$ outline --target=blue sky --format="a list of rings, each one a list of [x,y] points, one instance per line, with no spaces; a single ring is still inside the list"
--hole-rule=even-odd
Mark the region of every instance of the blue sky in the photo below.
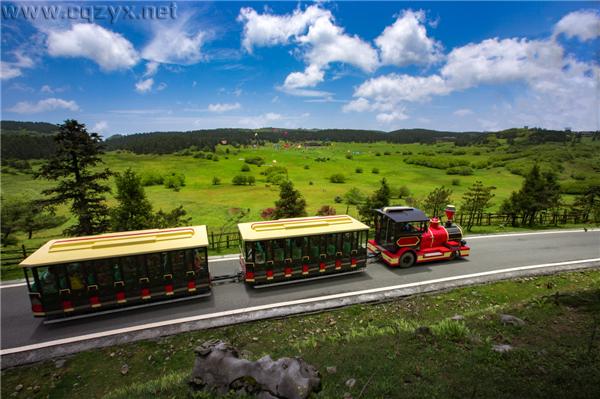
[[[456,131],[493,130],[525,125],[559,129],[599,130],[600,18],[597,3],[567,2],[307,2],[115,2],[108,3],[2,2],[2,50],[1,57],[2,119],[58,122],[73,117],[105,135],[152,131],[187,130],[222,127],[350,128],[388,130],[417,127]],[[48,16],[57,11],[58,19]]]

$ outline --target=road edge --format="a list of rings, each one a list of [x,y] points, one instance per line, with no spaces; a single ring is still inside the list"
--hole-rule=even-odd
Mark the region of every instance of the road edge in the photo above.
[[[192,331],[219,327],[266,319],[282,317],[329,310],[356,304],[385,301],[408,296],[506,280],[515,278],[547,275],[562,272],[581,271],[600,267],[600,258],[587,261],[575,261],[552,264],[527,266],[475,274],[453,278],[427,281],[352,293],[319,297],[304,303],[291,302],[275,307],[263,306],[233,314],[202,318],[165,325],[154,326],[124,333],[118,331],[111,335],[94,338],[85,339],[75,343],[49,345],[41,348],[27,349],[27,346],[0,350],[0,369],[18,366],[70,355],[87,350],[151,339]]]

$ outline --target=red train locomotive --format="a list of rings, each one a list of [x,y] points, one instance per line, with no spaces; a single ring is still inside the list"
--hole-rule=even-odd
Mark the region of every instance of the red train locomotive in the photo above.
[[[443,225],[437,217],[430,219],[419,209],[403,206],[394,206],[376,210],[375,221],[375,238],[368,241],[368,249],[373,253],[381,255],[381,259],[389,266],[406,268],[418,263],[468,256],[470,249],[462,238],[463,234],[459,225],[452,222],[455,212],[454,206],[448,205],[445,212],[448,220]]]

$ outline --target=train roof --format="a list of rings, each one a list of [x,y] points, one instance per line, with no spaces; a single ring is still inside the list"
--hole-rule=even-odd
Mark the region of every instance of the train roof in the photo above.
[[[368,230],[368,226],[347,215],[336,215],[334,216],[320,216],[301,218],[280,219],[278,220],[249,223],[242,223],[238,225],[242,240],[247,241],[255,241],[294,237],[308,236],[322,234],[327,234],[353,231]]]
[[[395,222],[412,222],[429,221],[429,219],[424,212],[416,208],[404,206],[391,206],[389,207],[385,207],[381,209],[376,209],[375,211],[389,218]]]
[[[208,246],[208,237],[205,225],[188,227],[164,229],[155,229],[125,232],[120,232],[91,236],[68,238],[49,241],[19,264],[23,267],[32,267],[90,260],[142,254],[202,247]]]

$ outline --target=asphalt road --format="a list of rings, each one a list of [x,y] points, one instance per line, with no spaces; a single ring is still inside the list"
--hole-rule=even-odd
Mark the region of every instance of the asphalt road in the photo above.
[[[554,232],[477,237],[467,238],[468,243],[471,247],[471,255],[465,259],[417,265],[410,269],[393,269],[380,264],[369,264],[367,272],[298,284],[266,288],[258,290],[246,287],[242,282],[214,286],[212,297],[169,304],[47,325],[32,316],[26,286],[0,287],[1,311],[0,327],[1,337],[1,350],[64,338],[192,316],[280,302],[396,285],[522,266],[596,258],[600,258],[600,230],[576,232]],[[237,259],[211,263],[212,276],[229,274],[237,268]]]

